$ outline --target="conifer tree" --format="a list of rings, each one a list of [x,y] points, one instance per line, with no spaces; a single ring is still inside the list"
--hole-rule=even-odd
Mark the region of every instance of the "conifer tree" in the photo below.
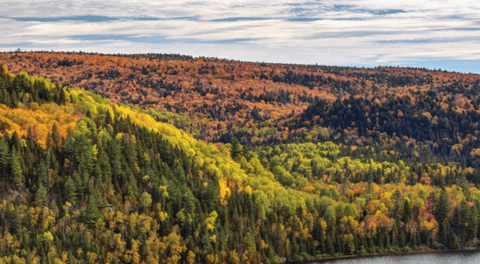
[[[240,143],[237,138],[233,138],[231,150],[231,155],[234,160],[238,158],[236,157],[239,157],[243,151],[242,152],[242,147]]]
[[[130,174],[128,185],[128,196],[129,196],[133,198],[137,198],[139,194],[139,192],[136,179],[133,175],[134,174]]]
[[[18,189],[22,189],[21,188],[23,184],[23,173],[21,163],[22,163],[20,155],[17,155],[15,148],[14,148],[12,152],[12,171],[13,179]]]
[[[3,191],[6,192],[7,185],[6,187],[7,180],[6,177],[7,166],[9,165],[10,161],[10,156],[8,144],[2,139],[0,139],[0,164],[2,175],[3,187]]]
[[[48,201],[47,195],[47,191],[42,182],[40,180],[39,182],[39,186],[36,193],[36,200],[38,204],[46,204]]]
[[[73,179],[71,178],[73,177],[68,176],[65,186],[65,194],[66,198],[70,203],[74,204],[76,203],[77,195],[77,185]]]
[[[93,195],[91,195],[89,199],[89,200],[86,211],[85,212],[85,223],[91,227],[95,226],[95,225],[97,221],[100,217],[100,212],[98,206],[98,202],[96,201],[96,197]]]
[[[48,186],[48,172],[45,160],[41,159],[38,168],[38,175],[39,179],[44,185]]]

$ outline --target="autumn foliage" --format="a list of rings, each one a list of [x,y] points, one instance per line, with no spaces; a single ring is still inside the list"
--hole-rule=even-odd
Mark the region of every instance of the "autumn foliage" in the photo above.
[[[290,260],[311,260],[343,255],[359,255],[417,250],[478,247],[480,235],[480,189],[476,124],[478,76],[403,68],[366,69],[234,62],[212,59],[152,55],[122,56],[64,53],[2,53],[0,59],[14,74],[3,65],[0,69],[0,228],[3,239],[0,243],[0,263],[280,263],[284,257]],[[53,79],[30,76],[27,72]]]

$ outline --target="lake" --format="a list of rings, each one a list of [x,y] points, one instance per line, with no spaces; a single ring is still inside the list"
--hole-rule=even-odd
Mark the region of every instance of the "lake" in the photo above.
[[[464,251],[462,252],[431,253],[425,254],[395,255],[389,256],[368,257],[362,258],[343,259],[337,260],[314,262],[310,262],[310,264],[320,263],[325,264],[412,264],[416,263],[427,264],[474,264],[480,263],[480,252],[476,251]]]

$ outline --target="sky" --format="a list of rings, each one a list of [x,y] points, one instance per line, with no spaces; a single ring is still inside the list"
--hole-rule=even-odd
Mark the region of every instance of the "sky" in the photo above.
[[[237,0],[206,1],[186,0],[157,1],[153,0],[107,0],[103,1],[57,0],[2,0],[0,14],[0,51],[27,50],[79,51],[105,53],[169,53],[222,58],[247,61],[372,67],[385,65],[419,67],[480,74],[480,2],[459,0],[395,1],[365,0],[282,0],[275,1]]]

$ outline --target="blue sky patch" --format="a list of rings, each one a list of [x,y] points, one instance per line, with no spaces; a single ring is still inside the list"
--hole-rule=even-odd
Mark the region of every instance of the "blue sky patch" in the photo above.
[[[453,43],[458,42],[473,41],[478,42],[480,41],[478,38],[468,37],[458,37],[456,38],[426,38],[412,39],[390,40],[382,40],[376,41],[377,43],[382,44],[421,44],[440,43]]]

